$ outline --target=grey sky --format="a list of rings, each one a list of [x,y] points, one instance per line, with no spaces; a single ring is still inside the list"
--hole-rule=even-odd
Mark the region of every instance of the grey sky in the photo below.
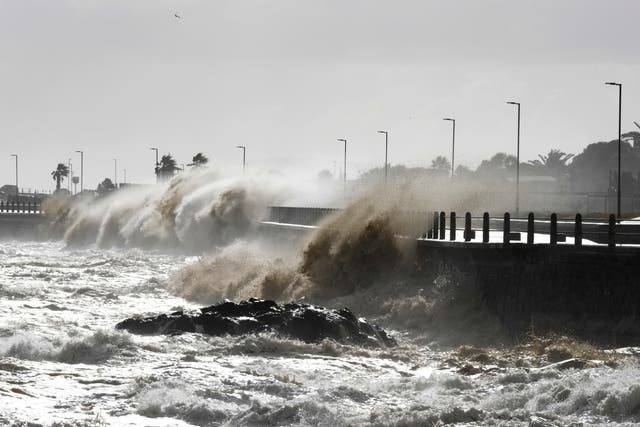
[[[245,143],[250,170],[279,169],[286,173],[312,176],[341,162],[342,150],[335,138],[349,138],[349,175],[384,162],[384,138],[375,131],[386,128],[390,133],[390,162],[424,166],[437,155],[450,155],[450,125],[440,119],[448,115],[458,118],[457,161],[472,167],[496,151],[515,151],[515,109],[504,102],[512,99],[522,102],[522,159],[527,160],[554,147],[576,153],[592,141],[614,139],[617,131],[617,91],[602,82],[612,80],[624,83],[623,130],[631,130],[640,118],[640,27],[640,2],[635,0],[439,1],[237,1],[0,0],[0,165],[0,183],[13,183],[13,152],[20,155],[21,187],[53,188],[49,173],[57,164],[70,158],[79,170],[78,148],[86,152],[85,186],[94,188],[99,180],[113,174],[113,157],[119,158],[119,180],[125,167],[131,182],[153,182],[151,145],[171,153],[183,164],[197,151],[203,151],[228,174],[241,172],[241,154],[234,146]]]

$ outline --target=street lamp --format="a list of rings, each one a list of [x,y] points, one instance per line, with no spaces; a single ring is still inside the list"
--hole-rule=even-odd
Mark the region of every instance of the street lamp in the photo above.
[[[344,191],[345,196],[346,194],[346,182],[347,178],[346,166],[347,146],[347,139],[340,139],[342,138],[336,140],[344,143],[344,150],[343,171]]]
[[[618,158],[617,189],[617,218],[620,219],[621,217],[621,121],[622,99],[622,84],[613,82],[607,82],[604,84],[608,85],[617,86],[619,90],[619,103],[618,126]]]
[[[520,187],[519,182],[519,173],[520,141],[520,123],[521,111],[520,113],[521,105],[519,102],[508,101],[507,104],[516,105],[517,107],[517,144],[516,167],[516,216],[519,216],[519,191]]]
[[[117,182],[117,160],[118,159],[114,158],[114,182],[113,182],[115,187],[117,188],[118,187]]]
[[[19,196],[18,181],[18,155],[16,154],[11,154],[12,157],[15,157],[15,172],[16,192],[16,202]]]
[[[83,151],[79,150],[76,150],[76,153],[79,153],[81,158],[81,170],[80,177],[81,191],[81,195],[83,191],[84,178],[83,180],[83,155],[84,155]]]
[[[156,183],[158,182],[159,178],[158,174],[159,170],[158,152],[158,148],[153,148],[153,147],[149,149],[156,152],[155,153],[155,169],[154,169],[156,177]]]
[[[445,118],[442,120],[447,121],[451,121],[452,123],[452,149],[451,170],[451,177],[453,178],[454,174],[455,144],[455,137],[456,123],[455,119],[451,118]]]
[[[238,145],[237,148],[242,149],[243,153],[243,174],[245,173],[246,167],[246,146]]]
[[[68,162],[69,176],[67,180],[68,184],[68,190],[70,194],[71,192],[71,184],[73,176],[73,171],[71,162],[71,158],[68,158]]]
[[[388,132],[386,131],[381,130],[377,132],[385,135],[385,161],[384,170],[385,184],[387,184],[388,178]]]

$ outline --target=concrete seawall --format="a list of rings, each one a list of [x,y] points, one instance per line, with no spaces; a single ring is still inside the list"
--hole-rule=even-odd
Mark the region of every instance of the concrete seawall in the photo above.
[[[43,215],[22,213],[0,213],[0,239],[18,239],[22,240],[39,239],[46,237],[46,220]]]
[[[479,292],[488,309],[497,315],[508,329],[516,335],[527,331],[568,333],[603,342],[614,344],[638,343],[640,339],[640,248],[579,247],[564,245],[515,245],[489,244],[483,245],[419,240],[417,244],[417,257],[424,270],[460,274],[464,285],[472,287]]]

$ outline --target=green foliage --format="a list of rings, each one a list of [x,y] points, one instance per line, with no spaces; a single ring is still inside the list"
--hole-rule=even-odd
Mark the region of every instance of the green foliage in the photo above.
[[[189,163],[188,166],[200,167],[206,165],[209,161],[209,160],[206,155],[205,156],[202,152],[198,152],[198,153],[194,155],[192,159],[192,163]]]
[[[433,171],[438,174],[448,174],[451,169],[451,164],[447,157],[443,156],[438,156],[432,160],[430,168]]]
[[[69,175],[69,169],[67,165],[63,163],[58,163],[57,168],[53,171],[51,173],[52,178],[56,181],[56,191],[60,191],[62,181]]]
[[[116,187],[110,178],[105,178],[98,186],[96,190],[99,195],[104,195],[115,189],[116,189]]]
[[[170,153],[162,156],[158,166],[156,168],[156,173],[161,180],[165,180],[171,178],[177,170],[181,170],[177,166],[177,162]]]

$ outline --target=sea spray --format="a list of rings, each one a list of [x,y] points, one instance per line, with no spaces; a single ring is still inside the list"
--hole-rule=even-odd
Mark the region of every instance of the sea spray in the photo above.
[[[81,246],[95,244],[103,248],[118,246],[149,248],[173,248],[200,252],[227,245],[235,240],[250,233],[265,216],[269,205],[281,202],[291,191],[282,180],[267,176],[257,176],[240,179],[234,178],[221,178],[213,170],[201,169],[178,175],[168,182],[156,185],[125,187],[98,199],[57,196],[48,199],[44,207],[52,231],[64,233],[64,240],[70,246]]]

